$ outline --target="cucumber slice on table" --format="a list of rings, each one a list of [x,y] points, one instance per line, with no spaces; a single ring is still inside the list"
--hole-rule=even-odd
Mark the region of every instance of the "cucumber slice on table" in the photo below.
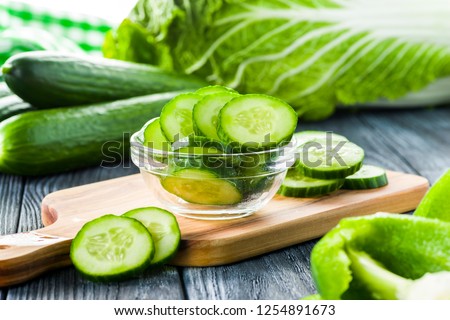
[[[218,85],[214,85],[212,86],[208,86],[201,88],[194,92],[197,94],[204,96],[220,93],[233,93],[238,94],[238,92],[230,88]]]
[[[221,178],[216,174],[210,170],[194,168],[185,168],[174,173],[174,174],[163,179],[161,183],[164,189],[190,203],[212,205],[229,205],[238,203],[242,200],[242,196],[237,187],[231,182]]]
[[[295,130],[298,121],[297,114],[291,106],[279,99],[265,95],[255,94],[250,94],[237,97],[228,102],[221,110],[219,114],[218,129],[218,135],[223,142],[259,148],[271,147],[283,144],[289,142]]]
[[[217,134],[217,126],[218,116],[220,111],[224,105],[232,99],[240,95],[230,92],[223,92],[221,93],[213,94],[206,96],[197,103],[194,107],[192,115],[193,115],[193,124],[194,130],[197,135],[206,137],[212,139],[216,140],[220,140]]]
[[[155,254],[151,262],[151,265],[161,265],[170,260],[176,253],[180,243],[181,235],[178,223],[174,215],[171,213],[163,209],[155,207],[147,207],[132,210],[125,213],[123,216],[136,219],[142,223],[147,228],[151,235],[155,246]]]
[[[308,177],[318,179],[342,179],[355,173],[361,168],[364,157],[364,150],[355,144],[348,141],[328,141],[320,139],[306,143],[298,148],[303,151],[297,161],[297,165],[296,169]]]
[[[346,177],[343,188],[345,189],[356,190],[370,189],[377,188],[387,185],[388,181],[387,176],[385,170],[379,167],[374,166],[370,165],[363,165],[361,169],[353,175]]]
[[[159,117],[152,120],[146,127],[144,133],[144,138],[145,146],[153,149],[169,151],[170,147],[170,143],[162,132],[160,124],[160,119]]]
[[[315,179],[306,177],[300,173],[296,170],[290,169],[278,192],[280,194],[284,196],[291,197],[302,197],[302,198],[319,196],[331,193],[341,188],[344,182],[344,179],[331,179],[333,180]]]
[[[170,101],[163,107],[160,117],[160,122],[161,128],[166,138],[171,142],[188,136],[194,134],[192,119],[192,111],[195,105],[203,96],[193,93],[187,93],[185,94],[181,94]]]
[[[71,245],[70,257],[76,269],[89,279],[100,281],[108,281],[124,279],[137,274],[147,268],[150,264],[155,252],[154,244],[150,234],[144,225],[138,221],[131,218],[112,215],[106,215],[89,222],[85,224],[75,237]]]
[[[302,145],[309,141],[324,140],[328,138],[329,137],[334,141],[349,141],[347,138],[341,135],[328,131],[302,131],[294,134],[295,137],[298,145]]]

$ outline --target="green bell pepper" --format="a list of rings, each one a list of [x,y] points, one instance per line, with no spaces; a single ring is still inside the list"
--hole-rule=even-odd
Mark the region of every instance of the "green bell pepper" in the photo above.
[[[450,271],[450,223],[434,219],[404,215],[380,213],[375,215],[363,217],[342,219],[338,226],[322,238],[314,248],[311,255],[312,273],[320,295],[324,299],[395,299],[409,296],[406,292],[414,280],[422,277],[428,273],[436,273],[442,271]],[[442,279],[446,280],[448,275],[442,274]]]

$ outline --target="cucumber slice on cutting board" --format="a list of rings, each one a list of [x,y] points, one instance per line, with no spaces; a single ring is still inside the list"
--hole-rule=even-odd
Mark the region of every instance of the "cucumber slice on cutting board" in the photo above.
[[[162,131],[167,139],[172,142],[191,135],[194,134],[192,119],[192,111],[196,103],[202,99],[202,96],[194,93],[187,93],[185,94],[181,94],[170,101],[163,107],[160,117],[160,123]]]
[[[388,180],[387,178],[386,171],[382,168],[370,165],[363,165],[361,169],[353,175],[346,177],[343,188],[345,189],[356,190],[370,189],[382,187],[388,184]]]
[[[174,215],[171,213],[163,209],[155,207],[148,207],[144,208],[139,208],[126,212],[123,216],[136,219],[144,225],[150,233],[154,242],[155,248],[155,254],[151,262],[152,266],[164,264],[169,261],[176,253],[180,243],[181,235],[178,223]]]
[[[149,232],[143,224],[136,220],[131,218],[112,215],[106,215],[86,223],[78,233],[71,244],[70,257],[76,269],[85,276],[90,279],[96,281],[110,281],[123,279],[133,276],[147,268],[150,264],[155,252],[154,243]]]
[[[217,124],[219,113],[223,106],[232,99],[240,95],[231,92],[223,92],[219,93],[213,94],[206,96],[197,103],[194,107],[192,115],[193,115],[193,124],[194,130],[197,135],[216,140],[220,140],[217,134]]]
[[[283,101],[273,97],[259,94],[249,94],[234,98],[225,105],[220,111],[219,116],[217,133],[221,140],[226,143],[244,145],[253,148],[263,148],[276,146],[289,142],[295,130],[297,123],[297,114],[292,107]]]
[[[301,152],[300,156],[297,160],[297,169],[301,171],[306,177],[317,179],[342,179],[355,173],[361,168],[364,157],[364,150],[355,144],[348,141],[328,141],[324,139],[318,140],[308,142],[298,148]]]
[[[242,200],[242,195],[233,183],[225,179],[220,178],[219,176],[210,170],[194,168],[186,168],[175,172],[170,176],[165,177],[161,183],[164,189],[190,203],[210,205],[230,205],[238,203]]]
[[[333,179],[329,180],[321,179],[315,179],[306,177],[296,170],[294,169],[290,169],[287,174],[279,190],[278,189],[278,194],[289,197],[299,197],[303,198],[310,197],[315,197],[331,193],[341,188],[344,182],[344,179]]]
[[[323,140],[330,138],[334,141],[350,141],[345,137],[343,136],[330,131],[302,131],[294,134],[294,136],[296,139],[298,145],[302,145],[310,141]]]

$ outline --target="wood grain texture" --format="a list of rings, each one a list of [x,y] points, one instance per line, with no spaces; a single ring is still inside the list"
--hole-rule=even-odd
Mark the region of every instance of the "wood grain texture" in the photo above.
[[[177,217],[182,236],[181,246],[172,264],[183,266],[212,266],[229,264],[315,238],[324,234],[336,225],[341,218],[370,214],[381,211],[402,213],[415,208],[428,188],[428,181],[422,177],[393,172],[388,172],[389,185],[378,189],[355,191],[341,190],[327,196],[305,199],[276,196],[261,210],[246,218],[224,221],[202,221]],[[86,222],[108,213],[121,214],[131,209],[148,206],[159,206],[155,192],[147,188],[141,176],[138,174],[51,193],[44,198],[42,205],[42,219],[46,227],[31,233],[22,234],[20,238],[0,237],[0,270],[0,286],[7,286],[28,280],[46,271],[70,265],[69,252],[71,240]],[[9,247],[5,246],[10,240]]]
[[[298,299],[315,292],[310,270],[310,253],[316,241],[309,241],[303,244],[294,246],[265,255],[234,264],[212,268],[183,268],[183,278],[186,288],[187,298],[192,299],[212,299],[217,300],[258,299]]]
[[[68,268],[58,271],[53,271],[38,279],[33,280],[21,285],[8,288],[6,299],[159,299],[178,299],[183,297],[182,286],[177,268],[169,267],[154,274],[150,272],[141,278],[124,282],[112,284],[94,284],[81,278],[73,268]],[[93,168],[52,176],[27,179],[24,188],[23,201],[20,211],[20,220],[17,229],[20,232],[32,230],[42,227],[40,205],[43,197],[51,192],[66,188],[131,174],[137,172],[136,168]]]

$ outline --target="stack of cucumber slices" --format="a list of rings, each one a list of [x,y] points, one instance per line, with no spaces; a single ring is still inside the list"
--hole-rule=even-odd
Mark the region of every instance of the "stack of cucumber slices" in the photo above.
[[[199,89],[195,92],[180,94],[167,103],[162,110],[160,116],[147,124],[144,130],[144,145],[159,152],[153,153],[156,160],[169,164],[170,172],[160,177],[161,185],[166,191],[190,203],[206,205],[234,205],[255,197],[271,187],[276,172],[271,172],[268,168],[273,161],[278,150],[290,142],[297,125],[298,117],[293,108],[281,100],[263,94],[252,94],[242,95],[232,89],[220,86],[210,86]],[[169,156],[164,159],[164,151],[168,151]]]
[[[346,137],[329,132],[315,131],[305,131],[294,134],[299,145],[297,154],[298,158],[294,166],[290,168],[284,181],[278,192],[281,195],[292,197],[315,197],[328,194],[342,188],[353,190],[358,190],[378,188],[387,185],[388,182],[385,170],[375,166],[367,165],[363,165],[364,155],[363,149],[351,142]]]
[[[86,223],[78,233],[72,242],[70,256],[73,263],[77,270],[87,278],[96,281],[107,281],[122,280],[136,275],[150,267],[161,266],[172,259],[177,251],[180,241],[180,230],[175,216],[168,211],[155,207],[147,207],[132,210],[125,213],[121,216],[111,215],[105,215]]]

